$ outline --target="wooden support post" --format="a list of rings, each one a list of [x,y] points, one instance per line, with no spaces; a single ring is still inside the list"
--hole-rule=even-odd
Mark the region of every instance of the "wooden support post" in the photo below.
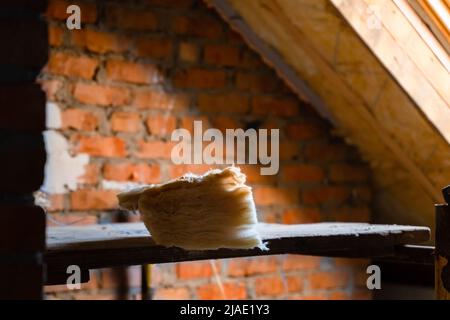
[[[450,300],[450,205],[449,207],[450,199],[450,186],[443,189],[444,198],[447,204],[437,205],[436,208],[436,231],[435,244],[436,248],[435,265],[435,276],[436,298],[439,300]]]

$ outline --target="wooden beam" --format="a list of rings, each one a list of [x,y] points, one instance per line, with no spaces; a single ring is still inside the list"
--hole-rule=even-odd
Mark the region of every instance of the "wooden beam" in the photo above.
[[[377,210],[377,217],[382,216],[384,222],[434,225],[434,215],[433,204],[442,201],[440,190],[450,176],[448,160],[450,133],[447,125],[450,118],[449,106],[448,73],[397,7],[389,1],[380,2],[383,16],[390,17],[376,31],[368,24],[370,0],[302,0],[297,2],[288,0],[206,0],[217,9],[226,20],[280,73],[286,73],[285,69],[277,67],[279,57],[292,75],[292,70],[323,103],[319,107],[311,101],[321,114],[326,114],[336,127],[336,133],[344,137],[347,142],[359,148],[363,157],[372,166],[375,191],[374,206]],[[401,31],[406,26],[412,37],[406,37]],[[278,54],[274,56],[267,54],[265,47]],[[289,83],[290,76],[281,76]],[[415,53],[419,49],[422,54]]]
[[[360,223],[322,223],[297,225],[259,224],[258,229],[264,241],[268,243],[269,251],[263,251],[257,248],[241,250],[224,249],[201,251],[188,251],[174,247],[167,248],[156,244],[142,223],[123,223],[115,224],[89,226],[57,227],[48,228],[47,241],[47,248],[44,258],[49,273],[64,274],[68,265],[77,265],[82,269],[90,269],[111,267],[116,266],[161,263],[267,255],[284,254],[298,254],[322,256],[357,257],[378,257],[394,254],[397,245],[427,241],[430,235],[430,229],[426,227],[387,225],[375,225]]]

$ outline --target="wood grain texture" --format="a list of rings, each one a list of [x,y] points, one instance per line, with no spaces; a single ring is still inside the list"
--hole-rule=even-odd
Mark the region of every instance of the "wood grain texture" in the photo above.
[[[84,269],[102,268],[123,265],[129,265],[163,263],[198,260],[281,254],[300,254],[322,256],[361,257],[376,257],[394,254],[394,246],[409,243],[418,243],[428,240],[430,233],[429,228],[423,227],[388,225],[375,225],[355,223],[326,223],[295,225],[265,224],[258,224],[258,230],[270,249],[266,252],[259,249],[224,249],[201,251],[188,251],[174,247],[157,246],[142,223],[128,223],[75,227],[56,227],[48,228],[47,237],[47,248],[44,258],[50,273],[62,273],[68,265],[75,264]]]
[[[440,189],[450,180],[449,145],[448,119],[450,115],[448,96],[449,75],[439,67],[440,63],[422,42],[415,46],[420,37],[392,3],[383,2],[382,11],[390,20],[379,29],[369,28],[366,22],[370,18],[369,1],[333,0],[258,0],[250,1],[228,0],[208,0],[210,4],[249,42],[249,29],[267,45],[277,51],[279,55],[316,94],[323,103],[318,109],[334,122],[338,134],[357,147],[373,169],[376,192],[375,205],[379,221],[391,223],[405,223],[434,225],[433,204],[441,201]],[[403,38],[397,26],[408,27],[411,34]],[[266,55],[264,60],[276,68],[277,64]],[[254,49],[264,55],[263,50],[254,45]],[[416,49],[422,50],[423,54],[413,55]],[[323,113],[323,104],[329,109]],[[359,29],[365,34],[355,32]]]

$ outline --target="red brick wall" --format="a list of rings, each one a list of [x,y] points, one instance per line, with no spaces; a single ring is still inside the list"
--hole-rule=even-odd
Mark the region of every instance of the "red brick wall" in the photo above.
[[[83,23],[82,31],[68,31],[65,26],[67,1],[51,1],[48,10],[50,58],[41,80],[49,101],[55,102],[62,113],[62,126],[59,130],[69,141],[74,154],[85,153],[90,155],[90,161],[76,191],[52,196],[51,219],[66,223],[95,223],[112,221],[116,215],[116,191],[102,189],[102,180],[154,183],[176,177],[187,171],[204,172],[209,166],[176,166],[170,162],[170,132],[177,127],[191,128],[193,120],[200,119],[217,129],[244,127],[259,123],[259,128],[280,128],[280,173],[274,176],[260,176],[257,167],[243,166],[253,190],[260,221],[287,223],[302,223],[324,221],[367,221],[370,217],[370,172],[354,150],[332,134],[332,128],[320,118],[307,102],[299,100],[234,32],[200,1],[188,0],[143,0],[134,5],[117,2],[84,2],[81,7]],[[297,256],[275,256],[214,261],[227,298],[301,298],[335,299],[352,298],[369,298],[370,294],[365,287],[365,261]],[[183,298],[206,299],[223,297],[210,261],[159,265],[153,267],[152,281],[156,299]],[[46,287],[47,298],[115,298],[114,290],[121,275],[129,280],[128,298],[139,298],[140,268],[134,266],[126,271],[98,270],[92,273],[92,280],[79,291],[66,291],[64,287]]]

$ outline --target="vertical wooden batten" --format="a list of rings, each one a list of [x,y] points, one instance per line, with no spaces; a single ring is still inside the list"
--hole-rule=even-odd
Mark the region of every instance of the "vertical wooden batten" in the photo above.
[[[448,203],[450,202],[450,186],[443,189],[444,198],[447,203],[436,206],[436,227],[435,244],[436,248],[435,257],[435,280],[436,298],[439,300],[450,300],[450,222],[450,208]]]
[[[42,132],[45,128],[45,95],[36,81],[37,76],[48,60],[48,43],[47,24],[42,17],[47,5],[46,1],[19,0],[2,4],[0,18],[0,36],[6,49],[0,52],[0,166],[2,170],[2,183],[0,187],[0,299],[42,299],[44,276],[43,253],[45,246],[45,214],[42,208],[34,205],[33,192],[39,189],[43,181],[46,156]]]

